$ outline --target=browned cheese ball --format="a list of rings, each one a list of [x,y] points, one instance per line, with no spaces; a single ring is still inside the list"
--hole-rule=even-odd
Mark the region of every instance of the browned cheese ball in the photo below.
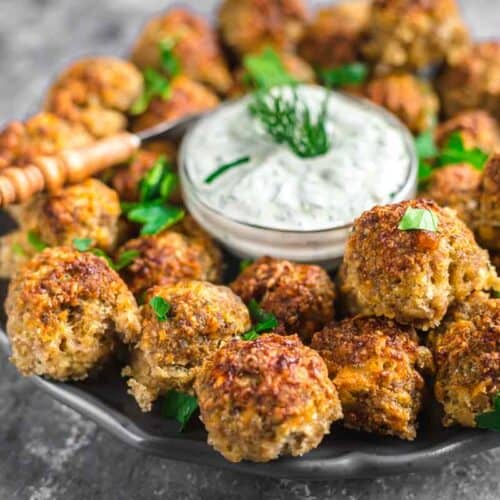
[[[469,36],[468,31],[461,18],[456,0],[373,0],[369,24],[368,39],[363,48],[365,56],[376,65],[376,71],[385,72],[397,69],[418,70],[441,62],[445,60],[454,60],[467,50],[469,43]]]
[[[302,0],[224,0],[219,11],[219,25],[223,40],[227,46],[240,56],[258,51],[266,46],[271,46],[278,50],[292,51],[303,35],[307,16],[307,8]]]
[[[479,199],[480,188],[482,180],[482,173],[471,165],[464,163],[460,164],[448,165],[433,171],[425,188],[420,194],[423,197],[433,199],[439,206],[453,208],[457,215],[470,229],[474,229],[478,215]]]
[[[143,411],[150,411],[153,403],[157,398],[172,389],[192,393],[194,380],[204,360],[232,337],[248,330],[251,325],[248,311],[244,304],[229,288],[199,281],[186,280],[169,286],[155,286],[148,291],[145,304],[141,306],[142,326],[142,334],[136,339],[132,356],[131,365],[123,370],[123,375],[129,377],[128,383],[130,391]],[[160,321],[149,302],[154,297],[161,297],[170,304],[170,311],[165,321]]]
[[[354,222],[351,234],[347,240],[343,263],[340,274],[341,286],[340,290],[350,312],[367,315],[384,316],[424,330],[437,326],[444,316],[449,306],[456,300],[462,300],[475,290],[489,289],[499,281],[489,259],[487,252],[478,246],[471,231],[456,216],[452,210],[440,207],[431,200],[417,199],[389,205],[377,206],[365,212]],[[438,223],[437,231],[399,229],[400,222],[409,207],[416,209],[430,210],[437,217]]]
[[[202,84],[190,79],[184,75],[179,75],[171,81],[170,93],[167,98],[157,97],[153,98],[145,112],[135,118],[132,125],[132,130],[137,131],[144,130],[162,122],[176,120],[188,115],[205,111],[213,108],[219,104],[219,100],[216,94]]]
[[[480,199],[480,209],[477,233],[479,241],[485,247],[492,250],[500,250],[500,151],[490,157],[485,167],[483,177]]]
[[[114,134],[126,128],[127,122],[126,113],[141,93],[143,88],[143,79],[139,70],[133,65],[127,61],[111,57],[94,57],[81,59],[75,62],[59,76],[49,91],[44,108],[71,122],[81,124],[95,137],[102,137]]]
[[[451,117],[465,110],[482,109],[489,112],[495,119],[500,120],[500,41],[491,41],[476,44],[457,60],[445,67],[437,82],[437,86],[442,102],[443,110],[447,117]]]
[[[150,67],[161,69],[162,65],[160,43],[165,42],[171,44],[173,55],[180,61],[181,71],[194,80],[204,83],[215,89],[219,93],[226,93],[231,85],[231,76],[218,43],[216,33],[202,17],[185,9],[175,8],[150,20],[145,26],[135,44],[132,52],[131,59],[139,68],[144,69]]]
[[[439,108],[439,102],[436,95],[428,83],[409,73],[387,75],[376,78],[367,83],[363,91],[364,96],[380,106],[384,107],[394,114],[415,134],[426,130],[434,124]]]
[[[117,192],[121,201],[134,202],[139,200],[139,184],[147,172],[153,167],[160,157],[164,157],[170,164],[175,164],[176,158],[176,146],[171,142],[163,141],[159,141],[152,146],[147,145],[136,152],[130,160],[128,164],[122,166],[115,170],[111,179],[111,185]],[[176,198],[179,199],[179,194]]]
[[[212,239],[205,234],[196,235],[186,234],[179,225],[153,236],[141,236],[127,242],[117,251],[118,255],[126,251],[134,250],[140,252],[130,265],[122,270],[122,276],[135,295],[139,297],[149,288],[155,285],[165,285],[172,284],[184,279],[191,279],[214,282],[220,282],[222,271],[222,257],[220,251]]]
[[[481,292],[476,292],[467,298],[465,302],[458,303],[450,309],[444,321],[438,329],[432,332],[429,338],[429,345],[433,351],[437,369],[434,388],[436,398],[443,406],[444,412],[443,425],[448,426],[455,424],[470,427],[476,427],[476,417],[481,414],[493,410],[493,398],[500,392],[500,299],[494,299]]]
[[[361,56],[360,52],[362,39],[368,26],[368,22],[370,11],[370,2],[366,0],[350,0],[337,4],[333,4],[319,10],[312,21],[307,27],[304,37],[299,46],[299,54],[312,65],[324,68],[334,67],[359,60]]]
[[[19,222],[23,230],[35,232],[43,242],[51,246],[64,245],[72,245],[74,238],[90,238],[93,245],[108,252],[114,249],[117,242],[118,232],[118,220],[121,212],[119,199],[117,193],[98,180],[90,178],[80,183],[64,187],[52,194],[45,193],[38,195],[19,209]]]
[[[70,123],[51,113],[43,112],[35,115],[23,122],[15,121],[8,124],[0,133],[0,169],[9,166],[26,166],[33,162],[34,158],[41,155],[51,156],[67,148],[75,148],[87,145],[94,139],[81,125]]]
[[[472,110],[461,112],[452,118],[439,124],[436,129],[435,134],[435,138],[437,145],[441,147],[445,146],[452,134],[459,134],[466,149],[479,148],[486,152],[494,152],[500,145],[500,129],[496,120],[488,113],[482,110]]]
[[[419,370],[433,370],[432,354],[427,348],[418,346],[418,337],[413,327],[400,325],[386,318],[356,317],[344,320],[337,324],[333,323],[314,335],[311,347],[317,350],[326,363],[330,377],[338,392],[342,407],[345,427],[386,435],[392,435],[403,439],[412,440],[416,437],[417,417],[422,405],[424,382]]]
[[[329,379],[326,367],[320,356],[313,350],[304,346],[296,335],[285,337],[268,333],[252,341],[234,340],[214,353],[204,364],[197,377],[195,387],[203,422],[208,432],[208,442],[228,460],[232,462],[247,460],[258,462],[266,462],[286,455],[301,456],[319,445],[325,434],[329,433],[330,424],[343,416],[336,389]]]
[[[138,336],[140,329],[139,313],[135,299],[121,279],[108,265],[104,259],[87,252],[82,253],[67,247],[52,247],[38,254],[21,268],[10,284],[6,301],[7,329],[12,348],[12,361],[23,375],[42,375],[59,380],[82,380],[102,365],[112,354],[119,338],[124,340]]]
[[[293,263],[285,260],[276,259],[271,257],[261,257],[243,271],[230,286],[233,291],[247,304],[253,299],[259,303],[263,310],[274,314],[280,324],[274,331],[281,334],[291,334],[296,333],[305,341],[309,340],[313,334],[334,318],[334,306],[335,292],[333,283],[325,270],[318,266]]]

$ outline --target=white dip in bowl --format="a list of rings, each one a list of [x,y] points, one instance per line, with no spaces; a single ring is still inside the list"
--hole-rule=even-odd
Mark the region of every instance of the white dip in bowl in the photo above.
[[[227,103],[203,118],[186,134],[181,147],[180,160],[181,179],[186,205],[194,217],[216,238],[238,256],[252,258],[267,255],[298,261],[319,263],[331,267],[341,257],[348,229],[355,218],[374,205],[399,201],[415,196],[417,161],[411,135],[397,119],[382,109],[359,99],[311,85],[299,85],[296,89],[298,97],[306,103],[314,118],[320,113],[327,93],[326,126],[331,146],[325,154],[311,158],[298,157],[287,145],[276,143],[249,110],[251,96]],[[210,184],[206,178],[221,166],[246,157],[250,159],[218,175]],[[291,97],[291,90],[280,88],[272,91],[284,92]]]

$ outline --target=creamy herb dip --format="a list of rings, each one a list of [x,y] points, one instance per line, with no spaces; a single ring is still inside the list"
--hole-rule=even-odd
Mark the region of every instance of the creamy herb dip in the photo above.
[[[247,109],[251,96],[225,105],[201,120],[189,133],[183,145],[183,161],[187,176],[193,184],[197,196],[204,204],[234,220],[252,225],[275,229],[305,231],[327,229],[352,222],[360,213],[376,204],[389,203],[406,182],[412,160],[412,152],[408,145],[408,138],[399,125],[384,114],[341,94],[312,85],[300,85],[297,89],[299,97],[305,100],[314,115],[319,113],[327,91],[330,95],[327,108],[327,128],[331,141],[330,150],[324,155],[312,158],[299,158],[285,145],[275,143]],[[244,156],[250,156],[250,161],[229,170],[209,184],[203,180],[223,164],[229,163]]]

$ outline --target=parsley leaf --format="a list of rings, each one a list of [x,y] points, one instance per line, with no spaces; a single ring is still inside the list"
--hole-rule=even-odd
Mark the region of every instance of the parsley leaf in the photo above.
[[[170,196],[178,181],[177,175],[172,170],[171,164],[167,160],[165,156],[161,155],[154,163],[152,167],[148,170],[139,183],[139,198],[141,202],[153,200],[159,198],[166,200]]]
[[[398,229],[405,231],[412,230],[425,230],[435,232],[437,231],[438,223],[438,218],[436,214],[430,210],[426,209],[408,207],[399,224]]]
[[[181,64],[179,60],[172,51],[175,45],[175,40],[167,38],[159,42],[159,46],[160,54],[161,58],[162,68],[169,77],[173,77],[177,75],[181,72]]]
[[[241,337],[244,340],[255,340],[262,333],[267,332],[278,326],[278,321],[275,315],[267,312],[263,310],[255,299],[253,299],[249,302],[248,307],[254,326],[248,331],[242,334]]]
[[[143,225],[140,232],[141,235],[153,235],[158,233],[180,221],[184,217],[185,213],[183,209],[173,206],[164,204],[161,199],[138,204],[128,212],[127,216],[130,221],[139,223]]]
[[[319,76],[326,86],[331,88],[360,85],[365,82],[368,75],[368,67],[365,63],[355,62],[331,68],[319,69]]]
[[[146,68],[143,72],[144,84],[144,88],[142,93],[131,106],[130,110],[130,114],[135,115],[139,115],[146,111],[154,97],[159,97],[167,101],[171,94],[171,87],[168,79],[158,71],[152,68]]]
[[[419,159],[426,160],[435,157],[439,152],[434,140],[434,129],[429,129],[416,136],[415,141],[415,145],[417,153]]]
[[[149,302],[150,305],[154,311],[158,321],[162,322],[166,321],[171,310],[171,304],[164,299],[160,296],[153,296]]]
[[[14,254],[20,256],[26,256],[26,252],[22,245],[19,243],[17,242],[12,244],[11,249]]]
[[[30,244],[36,251],[40,252],[49,247],[49,245],[43,241],[42,241],[40,237],[37,233],[33,231],[29,231],[27,237]]]
[[[493,290],[491,293],[492,297],[498,299],[500,299],[500,290]]]
[[[245,79],[250,85],[259,89],[268,89],[275,86],[282,85],[287,85],[296,83],[296,81],[286,70],[280,57],[276,51],[268,47],[257,55],[248,55],[243,58],[243,66],[246,70]]]
[[[131,264],[140,254],[139,250],[130,249],[132,250],[127,250],[121,253],[118,258],[114,264],[114,269],[118,271],[123,269]]]
[[[498,431],[500,431],[500,392],[496,394],[493,400],[494,409],[490,412],[486,412],[477,416],[476,421],[477,427],[483,429],[488,429]]]
[[[464,163],[468,163],[472,165],[477,169],[482,170],[488,158],[488,155],[480,149],[476,147],[471,149],[466,149],[462,137],[459,132],[453,132],[450,136],[447,142],[441,151],[437,159],[438,166],[442,166],[450,164]]]
[[[81,252],[83,252],[87,251],[91,248],[93,241],[91,238],[77,238],[73,239],[73,247],[77,250]]]
[[[204,182],[208,184],[212,183],[215,179],[228,170],[246,163],[250,162],[250,156],[244,156],[233,161],[222,165],[205,178]]]
[[[243,259],[242,261],[241,259],[239,266],[240,272],[244,271],[247,268],[253,263],[253,260],[251,259]]]
[[[180,392],[171,389],[166,395],[163,402],[162,411],[162,416],[166,418],[173,418],[181,424],[180,430],[182,431],[187,423],[198,408],[198,403],[196,397]]]

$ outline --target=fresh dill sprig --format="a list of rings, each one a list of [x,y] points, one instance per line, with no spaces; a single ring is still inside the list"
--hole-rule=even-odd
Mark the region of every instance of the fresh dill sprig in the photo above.
[[[326,126],[328,95],[327,93],[317,118],[313,118],[311,111],[307,104],[298,94],[296,89],[292,86],[269,90],[262,90],[255,92],[249,107],[251,114],[257,118],[274,141],[279,144],[285,144],[298,156],[304,158],[311,158],[325,154],[329,150],[331,145]],[[283,90],[291,90],[291,97],[287,96]]]
[[[204,182],[208,184],[212,183],[213,181],[228,170],[249,162],[250,160],[250,156],[244,156],[233,161],[223,164],[205,178]]]

